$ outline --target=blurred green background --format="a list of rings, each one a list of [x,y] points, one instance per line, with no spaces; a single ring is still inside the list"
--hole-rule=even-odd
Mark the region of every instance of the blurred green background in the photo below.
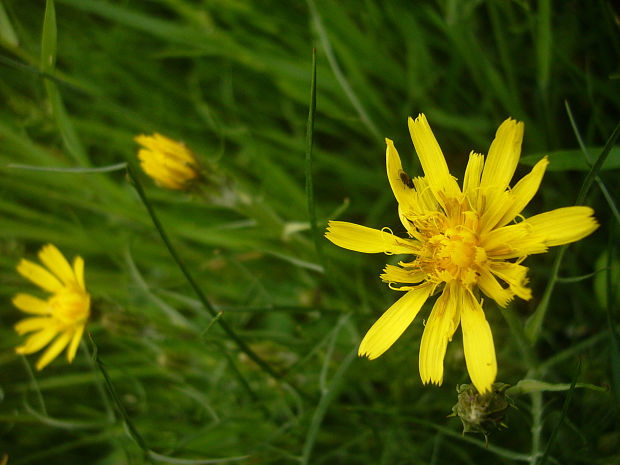
[[[447,351],[443,387],[421,385],[416,358],[428,305],[397,343],[377,361],[358,359],[355,352],[364,332],[399,295],[378,280],[381,267],[397,258],[341,250],[324,240],[318,255],[308,224],[305,139],[311,87],[313,46],[317,49],[316,111],[312,174],[319,231],[333,218],[404,233],[385,174],[385,136],[393,139],[410,174],[421,173],[407,130],[406,118],[425,112],[455,176],[461,178],[470,150],[486,153],[498,125],[509,116],[526,122],[523,155],[517,178],[545,153],[552,163],[527,214],[573,204],[590,166],[569,118],[568,105],[591,162],[599,156],[620,117],[618,15],[609,2],[489,1],[201,1],[1,0],[0,5],[0,319],[0,454],[8,454],[8,464],[258,463],[263,464],[510,464],[514,463],[603,464],[620,463],[620,359],[617,334],[618,232],[618,147],[612,149],[585,203],[594,207],[601,229],[566,250],[557,279],[551,273],[558,251],[527,259],[534,298],[501,311],[489,299],[484,308],[495,338],[500,381],[513,385],[527,377],[553,384],[577,381],[607,388],[604,392],[589,389],[563,390],[519,396],[504,421],[508,428],[490,435],[488,448],[482,435],[462,436],[460,420],[447,417],[456,401],[455,385],[468,382],[459,331]],[[32,259],[46,242],[54,243],[70,258],[80,254],[86,260],[86,285],[93,298],[90,330],[118,399],[108,393],[87,336],[72,366],[61,357],[40,373],[32,368],[37,356],[19,357],[13,351],[22,339],[12,330],[21,313],[10,304],[11,295],[35,288],[14,271],[20,257]],[[167,250],[124,170],[106,173],[38,171],[7,167],[12,163],[49,167],[100,167],[136,159],[135,135],[157,131],[186,144],[219,182],[196,193],[163,191],[142,175],[146,191],[174,245],[205,294],[235,333],[279,374],[275,378],[248,358],[205,310]],[[551,278],[554,284],[540,339],[529,349],[520,338],[525,321],[536,309]]]

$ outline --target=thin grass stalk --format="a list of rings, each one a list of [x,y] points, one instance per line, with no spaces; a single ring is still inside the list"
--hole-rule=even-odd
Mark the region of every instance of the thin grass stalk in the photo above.
[[[172,245],[150,202],[145,193],[140,181],[130,163],[126,170],[142,202],[145,206],[159,234],[177,265],[205,308],[213,318],[217,318],[217,322],[224,331],[235,343],[242,352],[243,352],[264,371],[277,381],[283,381],[283,375],[275,370],[250,348],[244,340],[240,338],[221,316],[218,317],[218,312],[213,306],[196,282]],[[292,386],[296,391],[300,390]]]

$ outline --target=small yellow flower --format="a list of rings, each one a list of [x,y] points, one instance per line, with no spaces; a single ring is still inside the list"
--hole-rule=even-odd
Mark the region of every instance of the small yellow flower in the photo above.
[[[26,259],[21,259],[16,270],[23,276],[52,295],[46,300],[27,294],[16,294],[13,299],[13,304],[22,311],[36,316],[23,319],[14,326],[19,335],[32,332],[24,344],[15,348],[18,354],[29,354],[39,351],[55,338],[37,362],[36,367],[40,371],[59,355],[67,346],[67,360],[71,363],[75,355],[90,313],[90,297],[86,290],[84,282],[84,260],[80,257],[75,257],[72,268],[58,248],[48,243],[40,249],[38,256],[47,269]]]
[[[135,137],[136,142],[142,146],[138,154],[143,171],[154,180],[161,187],[177,190],[184,190],[188,188],[191,181],[198,177],[198,164],[192,152],[183,144],[155,132],[152,136],[142,135]]]
[[[378,230],[342,221],[329,221],[326,237],[340,247],[364,253],[410,254],[414,260],[386,266],[381,277],[393,289],[407,292],[390,307],[368,331],[359,348],[359,355],[374,359],[383,354],[400,336],[411,323],[429,297],[440,292],[425,326],[420,346],[419,369],[423,383],[441,384],[443,380],[443,361],[448,343],[461,323],[466,364],[472,382],[481,394],[490,390],[496,376],[497,368],[493,338],[482,308],[481,292],[504,308],[515,296],[528,300],[532,292],[527,286],[527,268],[520,264],[528,255],[547,252],[548,247],[574,242],[592,233],[598,226],[591,208],[582,206],[560,208],[525,219],[520,214],[538,190],[548,162],[546,157],[539,161],[532,170],[510,189],[509,185],[519,161],[524,124],[508,118],[498,129],[485,162],[483,155],[471,152],[461,188],[450,174],[443,154],[424,115],[420,114],[415,120],[408,119],[410,134],[425,175],[413,179],[403,170],[399,156],[391,140],[387,139],[386,161],[388,178],[397,202],[400,219],[408,234],[407,238],[396,237],[388,230]]]

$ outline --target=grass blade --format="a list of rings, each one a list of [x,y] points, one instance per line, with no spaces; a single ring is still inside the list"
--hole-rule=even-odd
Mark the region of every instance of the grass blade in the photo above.
[[[534,345],[539,338],[545,316],[548,309],[552,293],[558,278],[560,268],[562,263],[563,257],[567,249],[567,245],[562,245],[559,249],[552,266],[550,277],[542,297],[535,311],[530,318],[526,321],[525,328],[525,333],[530,344]]]
[[[312,234],[318,258],[320,263],[324,264],[322,256],[321,242],[316,220],[316,215],[314,194],[312,166],[313,162],[312,154],[314,123],[316,107],[316,49],[314,47],[312,57],[312,74],[309,112],[306,131],[306,153],[305,160],[306,182],[306,192],[308,207],[309,220]]]
[[[337,61],[331,46],[328,35],[313,0],[308,0],[308,4],[311,12],[311,15],[326,56],[336,78],[351,103],[357,112],[361,120],[366,126],[377,140],[381,140],[381,135],[375,124],[366,111],[344,75]]]
[[[606,288],[607,288],[606,311],[607,321],[609,329],[609,333],[611,357],[611,367],[614,390],[617,406],[620,402],[620,335],[614,323],[613,314],[613,307],[615,300],[615,292],[617,292],[617,283],[613,283],[612,277],[613,273],[612,261],[614,256],[613,252],[614,240],[614,225],[612,224],[610,228],[609,241],[607,257]],[[613,284],[616,284],[615,290]]]
[[[52,72],[55,68],[57,45],[57,30],[55,8],[54,0],[47,0],[46,5],[45,12],[42,35],[41,52],[41,68],[43,72]]]
[[[20,164],[11,164],[7,165],[7,168],[34,171],[52,172],[69,173],[98,173],[119,171],[126,169],[127,165],[125,162],[101,167],[86,168],[78,167],[50,167],[30,165]]]
[[[548,86],[550,74],[551,62],[552,35],[551,22],[551,0],[538,0],[537,35],[536,47],[537,59],[537,78],[539,87],[545,92]]]
[[[243,456],[227,457],[216,459],[182,459],[156,453],[152,451],[149,451],[149,456],[153,461],[170,465],[202,465],[228,463],[240,461],[249,458],[249,456]]]
[[[18,38],[7,14],[2,2],[0,2],[0,40],[1,40],[12,46],[18,46],[19,42]]]
[[[581,367],[581,362],[579,362],[576,373],[574,377],[568,392],[558,421],[553,430],[545,448],[545,450],[538,464],[539,465],[545,465],[547,462],[551,448],[557,437],[557,435],[567,413],[576,385],[577,380],[580,373]]]
[[[309,465],[311,454],[322,421],[326,413],[328,407],[338,392],[340,386],[347,370],[357,355],[357,347],[355,347],[345,358],[334,375],[328,388],[320,400],[314,413],[306,438],[303,449],[301,460],[301,465]]]
[[[89,163],[84,149],[75,131],[66,111],[64,104],[55,82],[45,79],[44,84],[51,105],[52,113],[57,124],[64,144],[68,152],[79,165],[87,166]],[[41,49],[41,68],[43,72],[52,74],[55,68],[57,48],[57,33],[56,18],[54,0],[47,0],[43,27]]]
[[[618,123],[606,143],[602,151],[586,177],[577,198],[577,204],[581,204],[585,199],[593,183],[598,176],[598,174],[602,166],[614,145],[620,134],[620,123]]]

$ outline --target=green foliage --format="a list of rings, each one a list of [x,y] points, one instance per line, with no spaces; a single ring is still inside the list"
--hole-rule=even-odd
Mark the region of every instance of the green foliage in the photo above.
[[[617,75],[620,49],[614,13],[608,3],[467,1],[397,2],[158,0],[135,2],[112,0],[0,0],[0,278],[0,455],[8,453],[8,464],[279,463],[326,464],[529,463],[570,464],[620,462],[617,247],[618,149],[611,140],[620,110]],[[313,240],[315,223],[320,234],[330,218],[403,232],[385,174],[384,136],[394,140],[408,172],[419,174],[405,118],[425,112],[454,174],[461,177],[470,150],[486,153],[497,126],[508,116],[525,121],[524,157],[517,178],[545,153],[552,163],[527,214],[574,204],[587,176],[585,203],[594,207],[601,228],[592,236],[559,252],[527,258],[534,298],[501,311],[488,300],[484,308],[493,331],[499,368],[498,381],[523,389],[487,448],[482,436],[461,435],[459,420],[445,418],[457,400],[454,385],[468,382],[460,340],[448,346],[443,387],[421,385],[416,360],[427,307],[396,344],[377,361],[356,358],[362,334],[399,295],[377,279],[386,256],[364,256]],[[94,301],[88,329],[97,343],[97,354],[85,343],[70,366],[61,356],[40,373],[13,351],[21,340],[12,328],[21,315],[10,303],[12,295],[33,289],[14,269],[20,257],[31,258],[47,241],[55,244],[70,258],[80,254],[86,260],[86,283]],[[157,132],[185,143],[219,182],[192,193],[162,191],[140,172],[138,188],[122,166],[136,160],[135,134]],[[313,47],[316,51],[316,111],[309,106],[313,89]],[[525,331],[525,320],[542,307],[533,330]],[[576,357],[582,360],[577,380]]]

